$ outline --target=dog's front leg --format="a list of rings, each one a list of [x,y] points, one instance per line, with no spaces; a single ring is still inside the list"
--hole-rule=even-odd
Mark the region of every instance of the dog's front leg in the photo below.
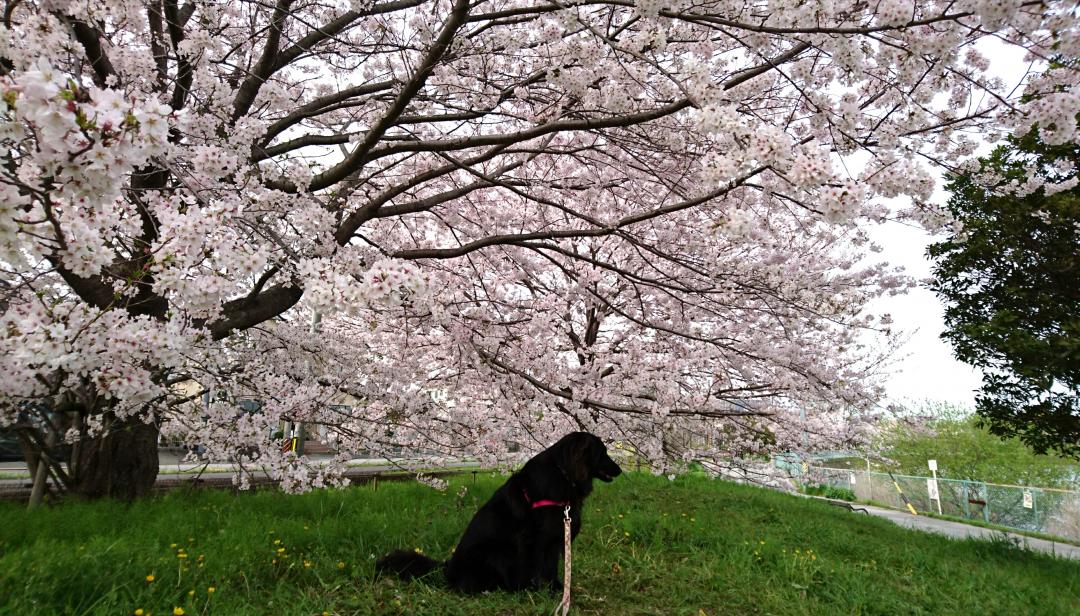
[[[548,589],[554,592],[561,592],[563,585],[558,576],[559,566],[563,549],[562,541],[553,541],[541,547],[542,552],[537,560],[538,568],[538,587]]]

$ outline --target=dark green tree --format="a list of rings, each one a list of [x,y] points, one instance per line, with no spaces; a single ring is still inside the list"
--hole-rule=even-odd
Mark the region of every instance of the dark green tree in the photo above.
[[[1080,458],[1080,253],[1080,189],[1018,191],[1033,176],[1054,185],[1076,178],[1080,164],[1080,145],[1046,145],[1033,133],[1012,139],[980,161],[980,171],[950,177],[948,209],[958,223],[947,240],[933,245],[927,251],[935,263],[931,287],[946,304],[944,338],[952,344],[957,359],[984,369],[983,385],[976,401],[976,411],[992,433],[1005,437],[1016,436],[1039,453],[1051,451]]]

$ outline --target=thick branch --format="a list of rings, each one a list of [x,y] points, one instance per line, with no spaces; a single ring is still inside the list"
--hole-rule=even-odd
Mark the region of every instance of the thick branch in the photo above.
[[[94,83],[101,88],[106,87],[108,76],[117,77],[116,72],[102,46],[98,30],[79,20],[68,18],[72,28],[74,36],[83,47],[94,72]]]
[[[234,333],[254,326],[280,315],[296,304],[302,296],[303,291],[300,287],[290,284],[283,284],[270,287],[253,298],[247,297],[227,302],[223,307],[224,317],[204,325],[209,329],[214,340],[224,339]]]
[[[548,240],[583,237],[599,237],[613,234],[628,226],[699,205],[723,195],[752,177],[763,171],[766,167],[760,167],[735,180],[731,185],[722,187],[696,198],[682,201],[665,206],[626,216],[608,226],[589,229],[567,229],[515,234],[502,234],[485,237],[457,247],[402,250],[393,253],[394,258],[409,259],[434,258],[438,259],[455,258],[489,246],[504,244],[518,244],[533,240]]]
[[[261,86],[277,67],[277,58],[282,31],[286,19],[289,15],[289,9],[293,0],[278,0],[261,56],[254,68],[239,88],[234,102],[233,119],[238,119],[248,112]]]
[[[478,355],[486,362],[523,379],[537,389],[559,398],[576,402],[584,406],[626,414],[643,415],[653,415],[652,411],[648,409],[629,405],[610,403],[590,398],[574,399],[572,390],[564,388],[559,389],[534,377],[526,372],[509,365],[481,349],[475,348]],[[669,409],[669,415],[714,418],[754,416],[770,416],[774,413],[762,411],[744,410],[731,410],[680,408]],[[638,396],[647,400],[649,396]]]
[[[425,84],[433,70],[446,53],[468,14],[469,0],[456,0],[450,14],[439,35],[433,42],[413,75],[400,91],[387,111],[368,131],[364,139],[343,161],[314,178],[311,185],[311,190],[316,191],[332,186],[356,171],[363,165],[368,154],[382,138],[388,128],[392,127]]]

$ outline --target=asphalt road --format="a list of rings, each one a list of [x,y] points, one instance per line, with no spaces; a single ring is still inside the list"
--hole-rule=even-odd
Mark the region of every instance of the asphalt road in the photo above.
[[[988,540],[1005,536],[1011,541],[1033,550],[1054,554],[1067,558],[1080,559],[1080,547],[1074,545],[1050,541],[1013,533],[934,518],[922,515],[915,516],[903,511],[853,503],[855,509],[866,509],[869,514],[886,519],[905,528],[944,535],[954,539],[974,538]],[[857,510],[853,515],[864,515]]]

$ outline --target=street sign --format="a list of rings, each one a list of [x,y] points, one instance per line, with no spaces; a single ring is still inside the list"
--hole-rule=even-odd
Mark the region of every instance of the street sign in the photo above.
[[[930,495],[930,500],[937,500],[937,507],[939,514],[942,514],[942,509],[940,497],[938,493],[937,476],[937,463],[936,459],[928,459],[928,466],[932,473],[933,478],[927,480],[928,484],[928,491]]]
[[[1033,493],[1029,490],[1023,490],[1023,508],[1033,509]]]

